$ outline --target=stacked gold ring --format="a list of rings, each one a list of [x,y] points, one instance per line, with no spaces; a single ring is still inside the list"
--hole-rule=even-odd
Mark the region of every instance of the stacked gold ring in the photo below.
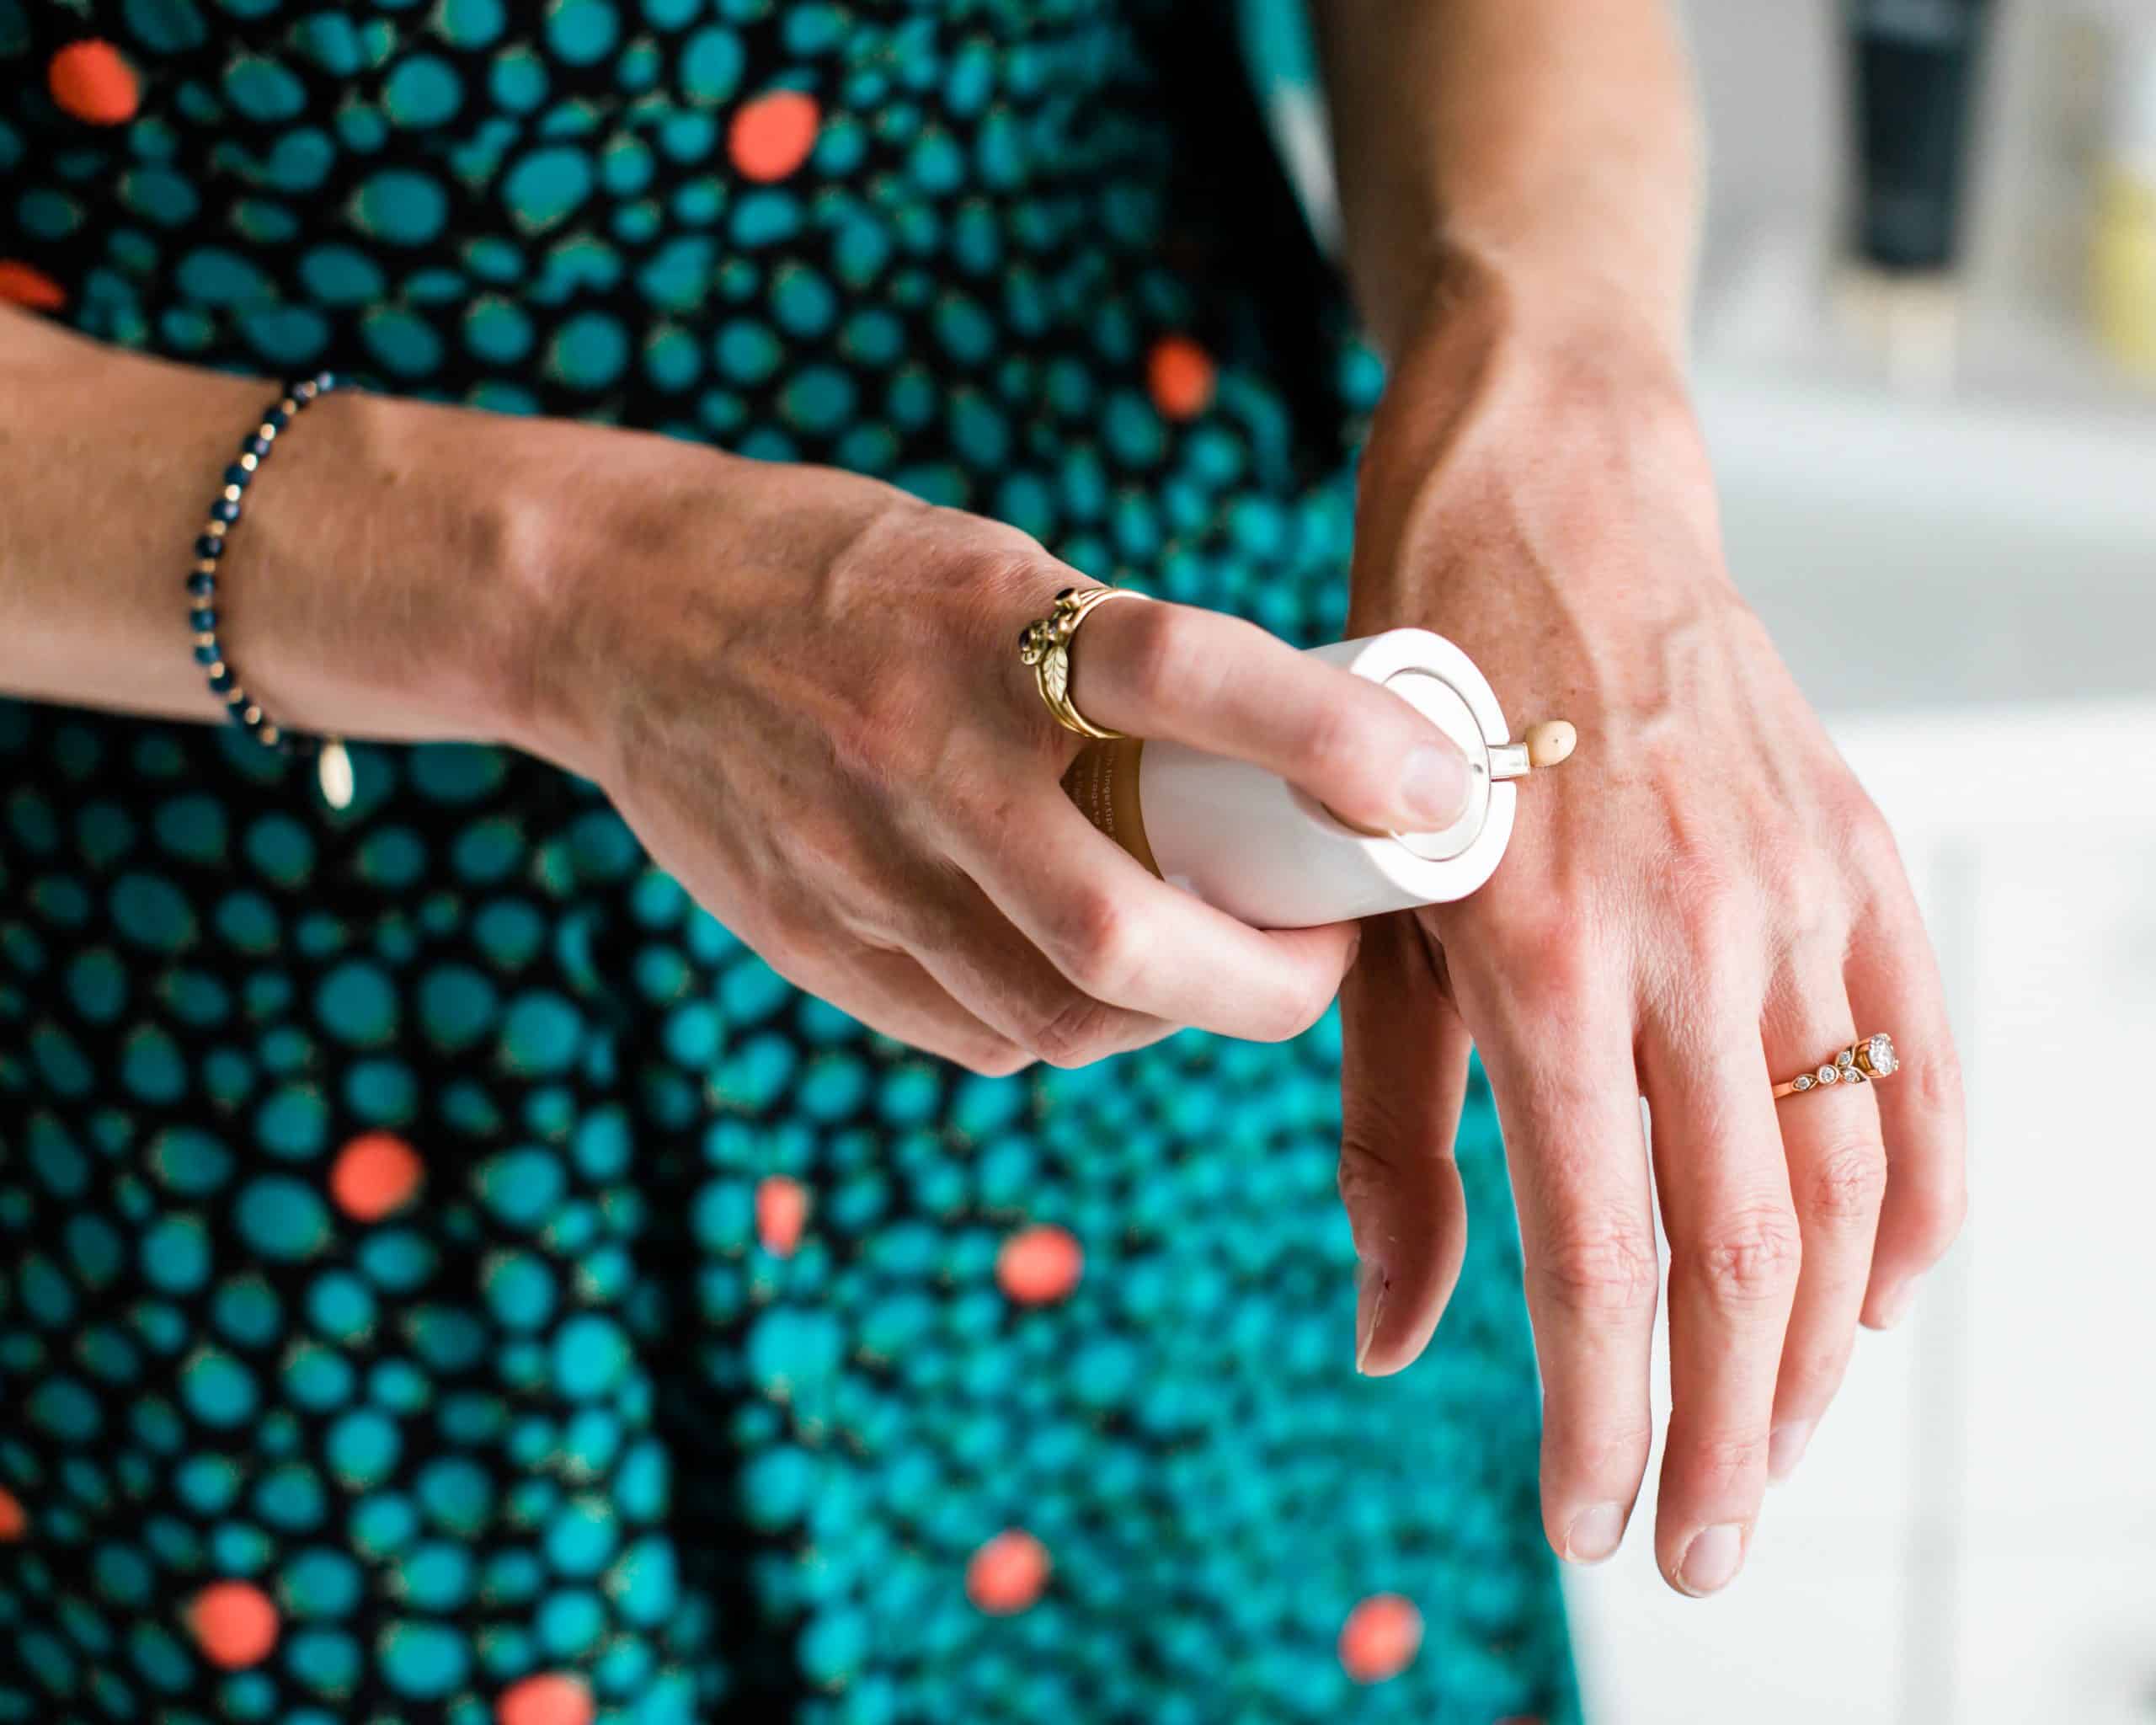
[[[1095,724],[1079,712],[1070,696],[1070,649],[1078,629],[1088,615],[1099,606],[1118,597],[1144,598],[1145,595],[1108,585],[1088,589],[1066,588],[1058,593],[1051,613],[1025,626],[1019,635],[1022,661],[1034,669],[1041,699],[1060,725],[1079,734],[1092,740],[1118,740],[1127,734]]]
[[[1859,1040],[1816,1068],[1774,1086],[1772,1093],[1775,1099],[1820,1088],[1860,1084],[1887,1077],[1898,1070],[1900,1064],[1889,1035],[1881,1032]]]

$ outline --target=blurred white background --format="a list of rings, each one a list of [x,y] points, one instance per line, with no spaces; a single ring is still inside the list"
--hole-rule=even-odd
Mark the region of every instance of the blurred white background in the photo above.
[[[2091,144],[2103,123],[2105,24],[2156,29],[2156,3],[2001,0],[1977,114],[1968,243],[1949,327],[1935,297],[1892,341],[1833,262],[1844,213],[1846,121],[1838,8],[1832,0],[1690,0],[1712,139],[1712,200],[1698,330],[1700,396],[1721,479],[1732,568],[1898,833],[1941,956],[1971,1087],[1973,1214],[1964,1237],[1897,1333],[1864,1338],[1846,1387],[1792,1482],[1772,1493],[1746,1574],[1728,1595],[1700,1604],[1669,1594],[1652,1567],[1646,1501],[1616,1561],[1569,1579],[1590,1719],[1597,1725],[2150,1725],[2156,1711],[2156,390],[2106,362],[2084,316]]]

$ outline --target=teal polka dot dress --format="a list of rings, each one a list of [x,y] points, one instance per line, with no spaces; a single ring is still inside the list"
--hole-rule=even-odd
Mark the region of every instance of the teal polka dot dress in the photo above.
[[[1337,1020],[1280,1049],[1186,1036],[1094,1068],[986,1080],[908,1050],[790,987],[653,864],[593,787],[500,748],[358,746],[352,806],[325,810],[294,765],[223,730],[0,702],[0,1722],[450,1722],[450,1725],[963,1722],[1572,1721],[1577,1710],[1536,1501],[1537,1397],[1493,1111],[1478,1077],[1460,1141],[1474,1230],[1462,1284],[1428,1358],[1392,1381],[1353,1374],[1352,1249],[1336,1198]],[[0,293],[116,344],[253,372],[356,371],[399,393],[652,428],[771,460],[834,462],[1019,525],[1085,570],[1318,641],[1341,628],[1355,425],[1376,382],[1265,147],[1225,9],[1150,0],[0,0]]]

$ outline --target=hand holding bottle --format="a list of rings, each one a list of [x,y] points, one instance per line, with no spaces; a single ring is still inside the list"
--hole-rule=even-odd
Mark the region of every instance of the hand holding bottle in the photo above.
[[[1086,822],[1057,782],[1082,742],[1053,719],[1017,649],[1019,629],[1083,578],[1020,532],[835,470],[734,461],[655,440],[593,430],[587,474],[552,517],[570,524],[547,550],[551,618],[533,642],[529,680],[545,692],[515,738],[600,782],[661,864],[787,978],[893,1035],[990,1072],[1037,1059],[1076,1065],[1193,1026],[1245,1039],[1278,1039],[1305,1029],[1328,1006],[1359,936],[1354,924],[1261,932],[1159,880]],[[1248,760],[1296,783],[1351,821],[1422,830],[1451,820],[1467,790],[1460,750],[1392,692],[1301,654],[1249,622],[1177,604],[1124,601],[1097,607],[1073,649],[1073,698],[1096,724]]]

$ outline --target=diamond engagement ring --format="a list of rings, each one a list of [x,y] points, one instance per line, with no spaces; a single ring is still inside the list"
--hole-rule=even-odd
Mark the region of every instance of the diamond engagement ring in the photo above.
[[[1774,1087],[1772,1096],[1777,1099],[1796,1093],[1844,1084],[1856,1085],[1890,1076],[1900,1065],[1889,1035],[1881,1032],[1862,1039],[1838,1053],[1832,1060]]]

